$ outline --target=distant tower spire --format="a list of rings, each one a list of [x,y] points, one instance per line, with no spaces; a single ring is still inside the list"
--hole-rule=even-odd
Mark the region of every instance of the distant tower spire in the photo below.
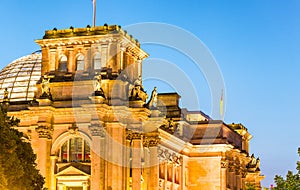
[[[96,23],[96,0],[92,0],[93,6],[93,27],[95,27]]]

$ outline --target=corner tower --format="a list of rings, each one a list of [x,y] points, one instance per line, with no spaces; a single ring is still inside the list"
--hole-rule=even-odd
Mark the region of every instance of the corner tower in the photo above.
[[[101,75],[101,79],[113,80],[118,78],[131,84],[142,75],[142,60],[149,55],[141,49],[138,41],[136,40],[119,26],[115,25],[109,26],[105,24],[104,26],[77,28],[70,27],[69,29],[57,30],[56,28],[46,31],[43,38],[35,41],[41,46],[42,52],[42,65],[41,74],[42,78],[39,83],[42,85],[42,79],[49,80],[49,87],[51,95],[54,100],[66,99],[70,99],[70,94],[66,94],[57,88],[55,82],[64,82],[63,86],[68,87],[67,81],[86,81],[96,79],[94,78]],[[83,83],[79,84],[85,92],[91,92],[91,85],[87,85]],[[38,87],[37,98],[43,96],[42,88]],[[109,100],[111,92],[106,88]],[[79,93],[77,98],[87,96]],[[111,86],[107,80],[107,88]]]

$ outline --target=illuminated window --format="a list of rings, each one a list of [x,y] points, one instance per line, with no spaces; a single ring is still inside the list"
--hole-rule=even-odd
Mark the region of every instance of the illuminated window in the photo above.
[[[101,58],[100,53],[96,53],[93,59],[94,70],[98,70],[101,69]]]
[[[79,55],[78,57],[77,55],[76,64],[76,70],[84,70],[84,56],[83,55]]]
[[[59,67],[58,70],[62,72],[67,72],[67,57],[66,56],[62,56],[60,59],[59,63]]]
[[[90,147],[89,145],[84,139],[80,138],[72,138],[68,140],[61,146],[59,153],[59,160],[62,162],[90,162]]]

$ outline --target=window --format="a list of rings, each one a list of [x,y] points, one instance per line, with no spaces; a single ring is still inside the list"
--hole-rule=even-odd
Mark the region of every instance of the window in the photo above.
[[[72,138],[68,140],[61,146],[59,153],[59,160],[62,162],[90,162],[90,147],[89,145],[84,139],[80,138]]]
[[[64,54],[60,59],[59,63],[59,67],[58,70],[62,72],[67,72],[67,58]]]
[[[93,59],[94,70],[98,70],[101,69],[101,58],[100,53],[96,53]]]
[[[79,55],[78,57],[77,55],[76,64],[76,70],[84,70],[84,56],[83,55]]]

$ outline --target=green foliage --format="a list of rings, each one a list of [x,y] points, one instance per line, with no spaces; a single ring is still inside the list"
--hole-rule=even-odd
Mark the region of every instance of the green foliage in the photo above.
[[[254,184],[250,183],[248,183],[245,185],[245,189],[248,190],[255,190],[256,189]]]
[[[292,171],[288,171],[287,176],[286,174],[286,179],[285,179],[281,176],[276,175],[274,181],[275,179],[276,187],[275,186],[274,190],[300,190],[300,161],[298,161],[297,164],[297,171],[299,171],[295,174],[294,175]],[[300,148],[298,148],[298,153],[300,157]]]
[[[19,120],[12,117],[8,117],[4,108],[0,105],[0,190],[41,190],[45,181],[43,177],[36,168],[36,156],[33,152],[30,143],[24,141],[25,137],[22,133],[12,127],[18,126]]]

